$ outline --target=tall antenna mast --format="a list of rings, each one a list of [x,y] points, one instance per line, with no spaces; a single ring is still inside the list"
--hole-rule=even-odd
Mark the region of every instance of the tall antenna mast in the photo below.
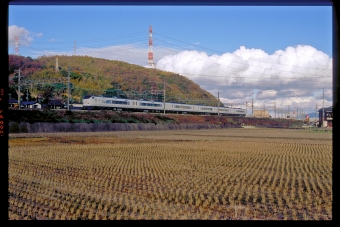
[[[149,29],[149,39],[148,54],[148,65],[150,68],[154,68],[155,66],[153,60],[153,50],[152,35],[152,27],[150,24]]]
[[[19,56],[19,41],[20,37],[16,36],[14,36],[15,42],[15,55]]]
[[[74,55],[76,55],[76,40],[74,40]]]

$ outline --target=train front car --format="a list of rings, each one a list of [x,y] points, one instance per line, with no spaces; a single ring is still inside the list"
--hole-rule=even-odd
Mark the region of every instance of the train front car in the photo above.
[[[86,110],[91,110],[96,108],[97,107],[96,104],[95,96],[91,95],[85,95],[83,98],[83,109]]]

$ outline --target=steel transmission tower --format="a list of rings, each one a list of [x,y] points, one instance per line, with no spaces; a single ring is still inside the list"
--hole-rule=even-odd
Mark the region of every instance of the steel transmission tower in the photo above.
[[[148,54],[148,65],[150,68],[154,68],[155,66],[153,60],[153,50],[152,35],[152,27],[150,24],[149,29],[149,39]]]
[[[19,56],[19,41],[20,37],[16,36],[14,36],[15,42],[15,55]]]

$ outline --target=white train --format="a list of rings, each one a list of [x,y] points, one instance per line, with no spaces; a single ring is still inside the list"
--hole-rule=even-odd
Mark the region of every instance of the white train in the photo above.
[[[195,105],[176,103],[166,102],[166,103],[155,101],[138,100],[118,98],[116,97],[109,97],[101,96],[87,95],[83,97],[83,110],[102,110],[127,111],[141,112],[164,113],[168,113],[189,114],[212,115],[237,116],[246,116],[246,109],[236,108],[221,107],[209,106]]]

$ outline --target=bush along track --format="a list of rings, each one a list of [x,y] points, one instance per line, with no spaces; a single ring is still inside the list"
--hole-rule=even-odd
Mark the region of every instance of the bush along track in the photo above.
[[[61,124],[62,131],[66,131],[73,130],[75,124],[79,123],[86,124],[94,124],[100,129],[115,130],[116,127],[108,124],[136,124],[139,126],[126,126],[124,130],[135,130],[135,127],[145,130],[151,126],[145,128],[142,124],[164,125],[161,127],[153,127],[154,130],[164,130],[172,128],[178,128],[178,126],[163,126],[166,125],[182,125],[182,128],[191,128],[195,129],[202,128],[220,128],[241,127],[244,125],[250,125],[258,127],[271,127],[284,128],[299,127],[303,122],[284,119],[259,118],[241,117],[216,116],[200,115],[168,114],[133,113],[131,112],[116,112],[107,110],[97,111],[80,111],[58,110],[26,110],[9,109],[10,134],[11,133],[26,132],[31,131],[26,128],[34,128],[32,124],[45,123]],[[31,127],[25,124],[26,123],[31,124]],[[99,127],[99,125],[105,125],[105,127]],[[56,125],[51,128],[58,128]],[[70,124],[67,126],[64,124]]]

